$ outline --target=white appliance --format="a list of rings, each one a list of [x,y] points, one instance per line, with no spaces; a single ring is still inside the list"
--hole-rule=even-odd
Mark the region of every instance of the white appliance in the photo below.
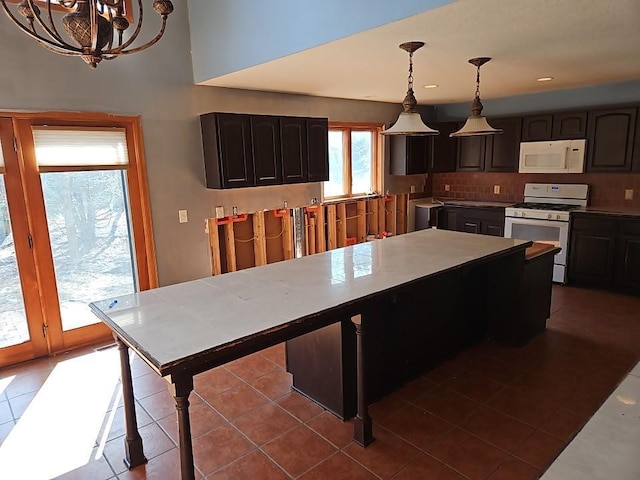
[[[586,140],[566,140],[534,142],[522,142],[520,145],[519,168],[519,173],[582,173],[584,170],[584,165]]]
[[[588,193],[588,184],[541,184],[531,183],[525,185],[524,197],[524,203],[514,205],[505,209],[505,237],[548,243],[561,248],[560,252],[554,256],[553,282],[566,283],[566,261],[568,257],[569,227],[570,211],[587,205]]]

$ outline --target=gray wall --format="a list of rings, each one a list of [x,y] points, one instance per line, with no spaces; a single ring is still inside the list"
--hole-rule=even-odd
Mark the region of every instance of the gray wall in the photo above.
[[[377,0],[268,0],[189,0],[188,4],[191,14],[192,37],[194,64],[194,76],[197,83],[285,56],[422,12],[451,2],[453,0],[405,0],[399,1]]]
[[[640,81],[628,81],[571,89],[565,89],[518,96],[482,100],[484,108],[483,113],[489,117],[577,108],[592,107],[620,104],[636,103],[640,102]],[[441,105],[437,106],[437,117],[439,121],[456,120],[469,116],[471,101],[470,102]]]
[[[95,111],[142,116],[159,276],[162,285],[204,277],[210,274],[208,238],[204,231],[204,220],[214,215],[215,205],[223,206],[229,211],[235,205],[242,211],[279,207],[285,199],[291,206],[309,204],[311,197],[320,197],[319,184],[222,191],[205,189],[199,113],[219,111],[329,117],[332,121],[394,122],[401,109],[400,105],[295,96],[193,86],[187,4],[180,0],[170,18],[166,34],[158,44],[144,52],[103,63],[91,71],[80,59],[55,55],[45,50],[14,27],[4,15],[0,15],[0,64],[4,65],[0,79],[0,109],[9,110]],[[144,0],[147,7],[142,35],[153,36],[160,23],[150,6],[152,0]],[[386,188],[392,191],[405,188],[403,182],[421,183],[423,178],[408,180],[388,178]],[[189,223],[178,224],[178,209],[188,209]]]

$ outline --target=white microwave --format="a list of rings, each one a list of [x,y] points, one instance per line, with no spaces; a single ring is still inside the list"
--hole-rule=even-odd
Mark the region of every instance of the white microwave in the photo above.
[[[520,144],[519,167],[519,173],[582,173],[584,170],[584,165],[586,140],[582,139],[580,140],[567,140],[532,142],[523,142]]]

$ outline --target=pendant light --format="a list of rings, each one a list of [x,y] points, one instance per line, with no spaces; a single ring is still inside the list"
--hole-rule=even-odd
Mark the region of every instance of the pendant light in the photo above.
[[[402,104],[404,109],[395,124],[386,130],[380,132],[384,135],[395,135],[418,136],[436,135],[440,132],[427,126],[423,123],[420,115],[415,109],[417,102],[414,95],[413,88],[413,65],[412,61],[413,53],[424,45],[424,42],[413,41],[411,42],[402,43],[399,47],[409,53],[409,65],[408,90]]]
[[[499,134],[503,133],[503,129],[495,129],[489,125],[485,117],[481,116],[483,108],[480,98],[480,67],[489,61],[491,57],[480,57],[476,58],[472,58],[468,62],[477,67],[476,88],[475,97],[472,104],[471,110],[472,114],[461,129],[456,132],[450,134],[450,137],[479,136]]]

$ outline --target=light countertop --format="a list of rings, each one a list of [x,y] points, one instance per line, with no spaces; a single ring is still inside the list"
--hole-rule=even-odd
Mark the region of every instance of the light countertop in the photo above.
[[[203,352],[224,347],[240,340],[283,328],[302,320],[401,285],[489,257],[524,249],[532,243],[527,241],[430,229],[347,247],[301,258],[267,265],[95,302],[89,305],[97,315],[131,345],[143,353],[159,371],[165,371],[178,362]]]

